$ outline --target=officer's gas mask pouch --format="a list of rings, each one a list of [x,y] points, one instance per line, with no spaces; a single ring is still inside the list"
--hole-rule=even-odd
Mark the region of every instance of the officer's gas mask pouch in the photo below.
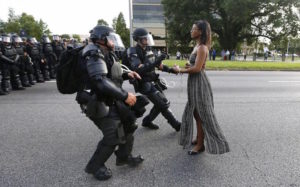
[[[120,50],[120,49],[124,49],[125,51],[125,47],[122,41],[120,36],[118,34],[114,33],[110,33],[108,34],[110,35],[106,36],[107,40],[109,40],[113,42],[114,46],[114,48]]]

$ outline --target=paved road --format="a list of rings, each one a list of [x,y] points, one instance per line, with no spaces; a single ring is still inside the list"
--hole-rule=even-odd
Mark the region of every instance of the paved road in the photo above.
[[[17,91],[0,99],[0,186],[133,186],[287,186],[291,187],[300,186],[300,72],[267,72],[209,71],[207,73],[211,81],[214,93],[216,115],[223,130],[231,146],[231,152],[223,155],[211,155],[206,153],[196,156],[190,156],[177,144],[178,134],[174,132],[162,117],[157,118],[156,123],[160,123],[160,130],[152,131],[141,127],[136,131],[134,153],[143,155],[145,160],[142,166],[133,169],[126,166],[122,167],[115,166],[115,156],[111,157],[107,164],[113,170],[113,177],[109,181],[99,182],[83,171],[99,140],[102,135],[92,123],[80,113],[79,107],[74,101],[74,95],[62,95],[57,92],[53,82],[38,85],[25,91]],[[162,74],[172,87],[166,93],[171,101],[171,107],[176,116],[181,117],[186,101],[186,76],[174,76],[166,74]]]

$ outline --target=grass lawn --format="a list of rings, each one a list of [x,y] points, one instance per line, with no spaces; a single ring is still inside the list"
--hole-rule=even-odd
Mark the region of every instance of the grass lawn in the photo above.
[[[300,71],[300,63],[298,62],[273,62],[245,61],[207,61],[206,68],[208,70],[253,70],[278,71],[282,70],[289,71]],[[173,66],[175,64],[179,65],[180,67],[184,67],[186,62],[188,62],[185,60],[164,60],[163,63],[169,66]]]

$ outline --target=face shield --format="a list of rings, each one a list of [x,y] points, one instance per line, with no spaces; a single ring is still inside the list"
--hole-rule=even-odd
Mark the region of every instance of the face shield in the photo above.
[[[20,38],[22,37],[14,37],[13,40],[13,42],[18,43],[22,43],[24,41]]]
[[[151,34],[148,34],[147,36],[147,40],[148,46],[154,46],[155,44],[153,38]]]
[[[125,47],[122,41],[120,36],[118,34],[114,33],[108,33],[110,34],[106,37],[108,41],[109,39],[114,45],[114,50],[117,51],[124,51],[125,49]]]
[[[140,39],[146,39],[147,41],[147,46],[154,46],[155,44],[153,38],[151,34],[147,34],[147,35],[140,37]]]
[[[60,41],[60,37],[57,35],[53,35],[52,39],[56,41]]]
[[[11,38],[8,36],[3,36],[2,38],[2,42],[5,43],[11,43]]]
[[[51,43],[50,39],[48,37],[44,37],[46,38],[44,38],[43,37],[44,43]]]
[[[34,44],[38,43],[36,39],[37,38],[31,38],[30,41],[33,45]]]

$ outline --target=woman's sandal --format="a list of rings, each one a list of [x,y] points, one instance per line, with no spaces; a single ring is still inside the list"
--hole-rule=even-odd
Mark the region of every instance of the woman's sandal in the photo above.
[[[205,151],[205,146],[204,145],[197,151],[189,150],[188,153],[188,155],[196,155]]]

